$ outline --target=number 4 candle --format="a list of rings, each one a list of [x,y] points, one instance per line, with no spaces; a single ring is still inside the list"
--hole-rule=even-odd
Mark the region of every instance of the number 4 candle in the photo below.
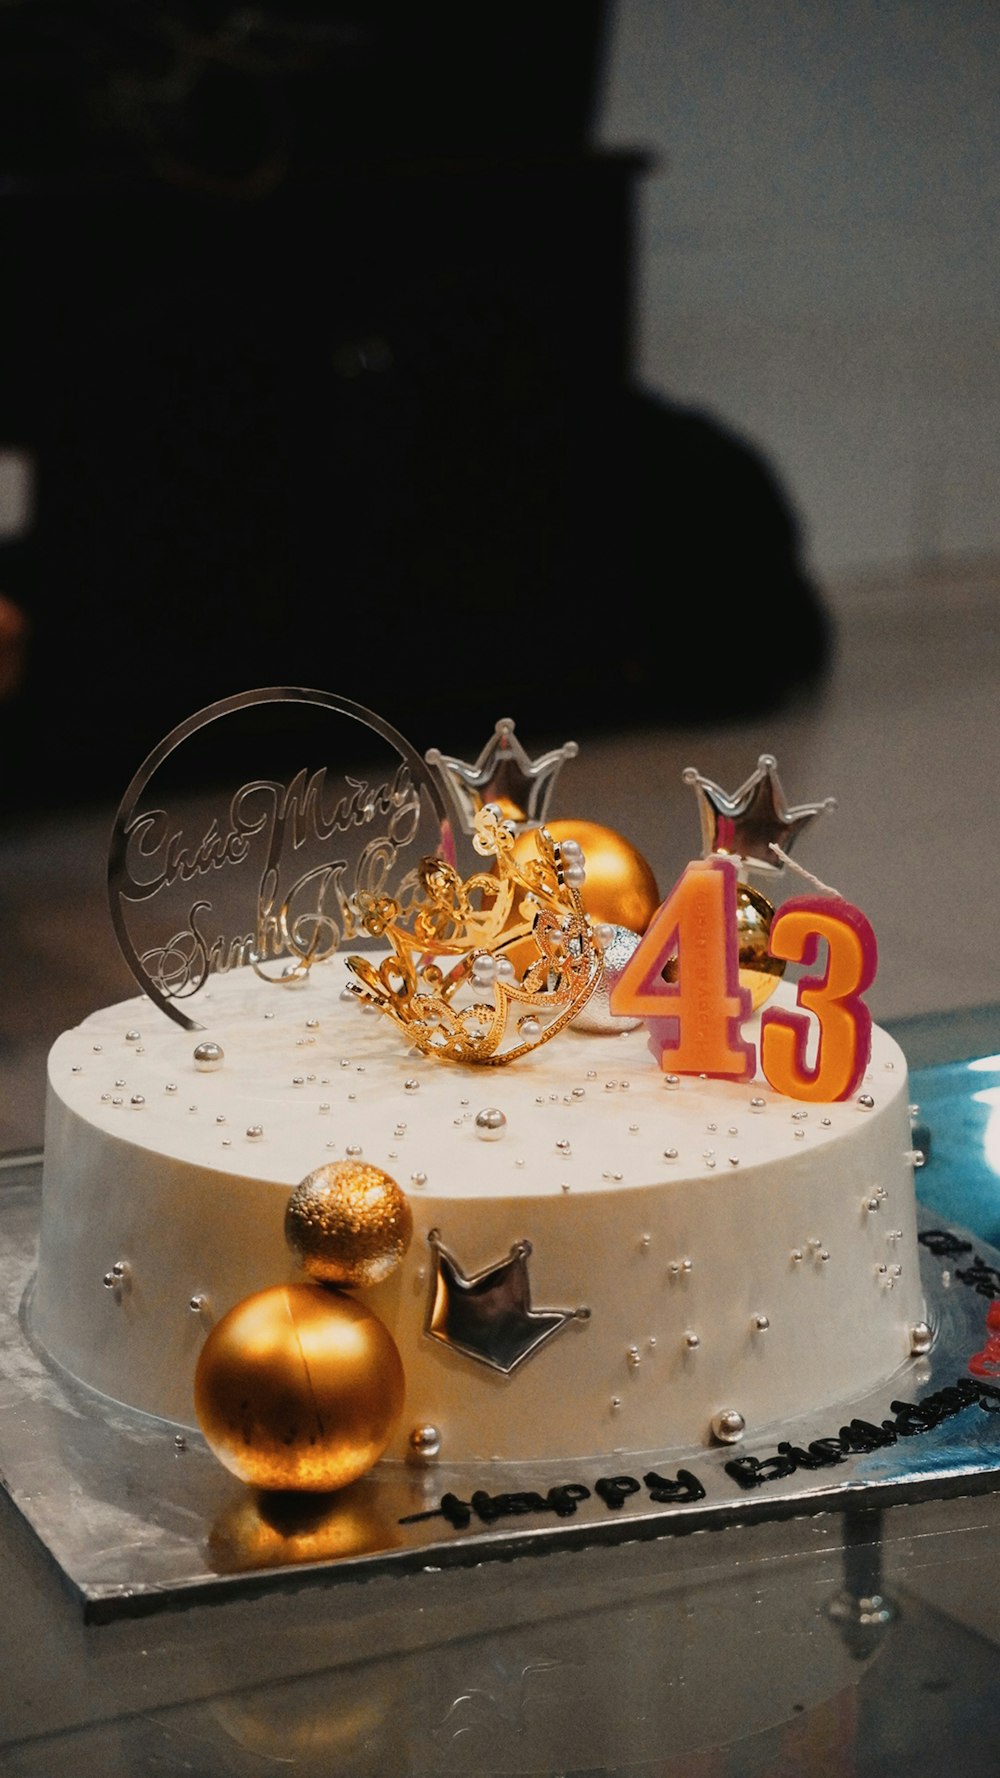
[[[654,1050],[659,1046],[661,1067],[675,1071],[744,1078],[755,1072],[754,1046],[741,1037],[739,1027],[750,1011],[750,992],[739,985],[737,934],[737,872],[732,860],[715,856],[689,864],[655,915],[612,990],[608,1001],[612,1014],[641,1017],[649,1028]],[[667,981],[664,972],[670,963],[675,963],[674,980]]]

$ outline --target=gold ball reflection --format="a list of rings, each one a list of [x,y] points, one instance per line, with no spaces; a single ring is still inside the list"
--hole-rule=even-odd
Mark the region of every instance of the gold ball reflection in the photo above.
[[[644,932],[661,901],[653,871],[645,859],[629,841],[612,829],[587,820],[565,819],[545,822],[545,828],[557,843],[574,838],[583,850],[586,876],[580,896],[585,910],[595,922],[617,925],[640,934]],[[535,857],[534,830],[528,830],[515,841],[514,854],[520,864]]]
[[[399,1532],[394,1520],[387,1519],[371,1484],[362,1480],[334,1493],[319,1492],[243,1491],[228,1504],[212,1526],[209,1538],[209,1557],[216,1572],[225,1573],[328,1561],[392,1549],[399,1544]]]
[[[199,1356],[194,1386],[196,1412],[203,1434],[217,1458],[242,1480],[259,1488],[315,1491],[338,1489],[359,1477],[376,1462],[387,1446],[404,1404],[404,1371],[394,1340],[380,1320],[356,1300],[313,1283],[280,1285],[258,1292],[234,1306],[212,1329]]]
[[[787,969],[785,960],[773,957],[769,950],[769,933],[774,914],[774,906],[759,892],[743,882],[737,884],[737,923],[740,985],[748,989],[751,997],[751,1007],[754,1012],[768,1000]]]
[[[285,1219],[285,1236],[312,1280],[344,1286],[373,1286],[389,1277],[405,1255],[412,1236],[412,1216],[408,1200],[391,1176],[369,1162],[346,1160],[323,1165],[303,1179],[289,1198]]]

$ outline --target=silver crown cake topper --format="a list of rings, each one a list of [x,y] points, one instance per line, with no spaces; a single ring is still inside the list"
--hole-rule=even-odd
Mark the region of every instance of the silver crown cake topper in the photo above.
[[[695,789],[698,801],[703,843],[703,856],[724,853],[761,872],[778,872],[799,835],[818,815],[836,808],[836,800],[831,798],[790,808],[786,802],[773,754],[762,753],[751,776],[731,795],[691,766],[683,771],[683,781]]]
[[[144,992],[162,1010],[189,1031],[202,1028],[180,1005],[199,992],[213,974],[246,965],[266,980],[292,987],[344,943],[367,944],[360,906],[390,892],[405,906],[419,859],[442,848],[447,819],[440,791],[419,753],[389,723],[357,703],[321,689],[273,687],[249,690],[204,707],[174,728],[149,754],[127,788],[113,823],[108,860],[108,888],[113,925],[125,959]],[[195,794],[180,769],[181,756],[203,787]],[[235,753],[242,765],[234,787],[226,763]]]
[[[467,1356],[508,1376],[546,1341],[571,1322],[590,1320],[590,1310],[583,1306],[573,1309],[533,1308],[527,1262],[533,1249],[529,1240],[516,1241],[505,1258],[469,1274],[443,1244],[439,1230],[431,1229],[426,1237],[435,1261],[425,1324],[426,1335]]]
[[[426,763],[435,770],[450,799],[461,831],[470,837],[475,832],[477,815],[488,804],[496,804],[518,833],[543,824],[561,766],[578,755],[578,743],[569,742],[532,760],[516,736],[514,721],[506,716],[496,723],[494,731],[475,762],[470,763],[431,747],[425,754]]]

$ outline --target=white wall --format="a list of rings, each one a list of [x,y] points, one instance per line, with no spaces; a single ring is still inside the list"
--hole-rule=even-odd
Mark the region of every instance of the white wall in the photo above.
[[[600,138],[605,145],[650,150],[656,161],[641,190],[637,369],[645,382],[675,399],[706,407],[761,447],[775,466],[802,518],[810,559],[833,592],[860,575],[931,569],[1000,555],[1000,367],[997,290],[1000,264],[1000,4],[986,0],[615,0]]]

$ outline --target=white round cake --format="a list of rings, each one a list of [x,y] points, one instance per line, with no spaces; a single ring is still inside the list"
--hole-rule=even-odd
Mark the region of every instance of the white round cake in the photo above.
[[[197,999],[202,1032],[186,1031],[142,996],[99,1012],[59,1038],[50,1052],[39,1261],[29,1312],[33,1337],[56,1364],[101,1394],[189,1429],[197,1426],[192,1380],[208,1330],[248,1295],[304,1276],[284,1231],[289,1194],[325,1162],[358,1156],[388,1173],[408,1196],[413,1240],[391,1279],[357,1294],[391,1331],[405,1368],[405,1409],[384,1460],[406,1458],[414,1429],[433,1428],[442,1463],[509,1463],[697,1450],[724,1424],[752,1435],[863,1398],[905,1366],[925,1312],[919,1268],[906,1058],[891,1036],[874,1027],[867,1075],[857,1094],[836,1103],[804,1103],[778,1095],[760,1076],[744,1083],[662,1072],[643,1027],[603,1035],[572,1027],[507,1068],[486,1068],[416,1055],[390,1020],[344,995],[348,965],[335,955],[297,986],[268,985],[245,967],[215,976]],[[222,1052],[208,1071],[193,1054],[206,1041]],[[772,1005],[794,997],[782,984]]]

